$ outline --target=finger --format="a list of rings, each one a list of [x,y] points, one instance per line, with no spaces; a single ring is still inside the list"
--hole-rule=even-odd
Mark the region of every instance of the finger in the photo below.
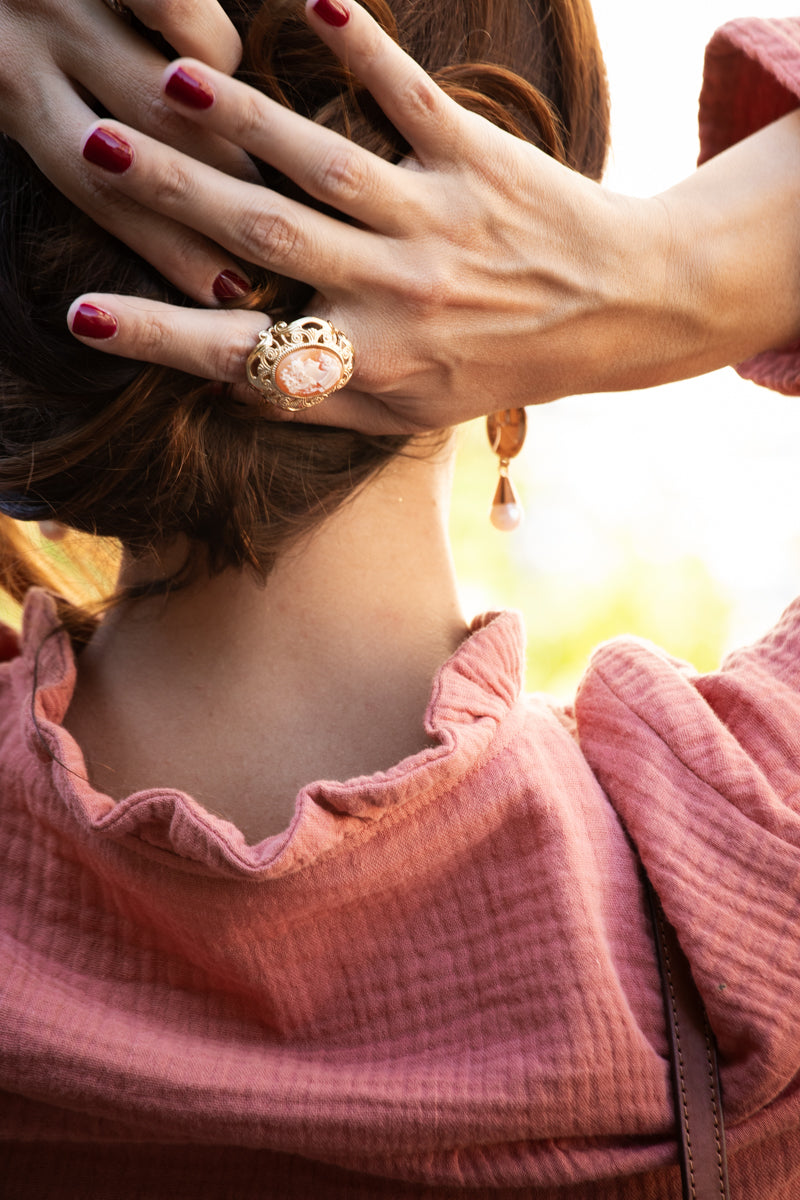
[[[301,424],[311,424],[350,429],[373,436],[408,435],[430,432],[430,428],[411,421],[376,397],[348,387],[331,395],[317,406],[291,414],[294,421]]]
[[[59,44],[57,51],[59,64],[66,75],[76,81],[118,119],[226,172],[242,178],[257,179],[258,174],[248,155],[239,148],[210,131],[202,130],[168,106],[161,95],[160,82],[166,62],[162,54],[111,11],[104,8],[97,15],[92,39],[69,39]]]
[[[400,48],[354,0],[306,0],[306,10],[312,27],[369,91],[393,125],[406,139],[424,164],[452,160],[460,142],[465,112],[437,86],[417,63]]]
[[[419,176],[381,159],[334,131],[310,121],[245,84],[211,70],[196,61],[184,60],[169,65],[163,77],[163,91],[167,101],[201,122],[203,130],[212,130],[283,172],[313,197],[373,228],[389,233],[401,232],[421,218],[420,191],[424,188]]]
[[[241,42],[233,24],[215,0],[130,0],[129,7],[146,26],[162,34],[166,40],[179,54],[195,57],[224,72],[233,72],[240,62],[242,49]]]
[[[240,265],[226,252],[195,231],[155,213],[121,193],[96,172],[90,171],[74,150],[92,113],[62,76],[53,75],[40,101],[40,120],[35,121],[23,145],[42,171],[60,191],[101,226],[147,260],[176,286],[200,302],[211,304],[243,294],[250,288]],[[50,136],[53,129],[60,130],[58,138]]]
[[[85,134],[82,150],[85,159],[93,165],[99,178],[110,179],[127,196],[206,235],[242,260],[285,274],[323,291],[351,286],[354,279],[365,281],[378,269],[385,269],[386,248],[378,235],[349,226],[266,188],[233,179],[134,131],[110,121],[96,122]]]
[[[72,333],[82,342],[104,352],[174,368],[198,377],[221,382],[246,384],[246,362],[257,341],[260,332],[271,325],[271,319],[263,313],[241,310],[218,310],[185,308],[136,297],[88,293],[75,300],[68,311],[67,322]]]
[[[182,308],[147,299],[89,292],[74,301],[66,317],[71,331],[81,342],[102,351],[178,369],[191,375],[233,385],[233,394],[238,401],[260,407],[266,419],[353,428],[374,435],[416,433],[428,428],[405,418],[374,397],[348,386],[309,410],[289,414],[264,402],[263,397],[246,382],[246,364],[262,330],[272,323],[265,314],[244,310],[215,310]]]

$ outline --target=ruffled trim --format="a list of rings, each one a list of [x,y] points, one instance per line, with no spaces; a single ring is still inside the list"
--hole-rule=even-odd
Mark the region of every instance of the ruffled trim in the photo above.
[[[488,614],[473,622],[471,634],[436,675],[425,719],[426,733],[436,744],[382,772],[345,781],[316,780],[298,793],[293,820],[285,831],[250,846],[236,825],[211,813],[183,791],[162,788],[137,792],[118,802],[91,787],[81,749],[62,725],[76,685],[76,663],[69,637],[59,624],[53,596],[35,589],[26,599],[22,638],[22,719],[28,748],[51,773],[51,784],[77,824],[107,838],[125,839],[151,851],[166,852],[187,861],[185,865],[227,875],[274,876],[303,868],[345,841],[365,834],[365,823],[375,822],[397,806],[445,795],[485,756],[499,728],[516,705],[521,692],[524,662],[524,627],[519,613]]]

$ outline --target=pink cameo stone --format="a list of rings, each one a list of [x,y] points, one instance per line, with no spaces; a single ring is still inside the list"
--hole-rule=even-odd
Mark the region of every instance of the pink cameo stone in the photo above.
[[[285,395],[303,397],[317,395],[334,389],[344,373],[342,363],[336,355],[321,347],[302,347],[291,352],[284,357],[275,371],[275,384]]]

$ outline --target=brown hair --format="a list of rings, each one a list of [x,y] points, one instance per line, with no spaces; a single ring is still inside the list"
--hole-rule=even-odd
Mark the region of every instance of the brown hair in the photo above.
[[[54,517],[77,530],[121,540],[135,555],[184,535],[191,549],[177,582],[204,566],[211,571],[248,567],[264,580],[282,550],[334,510],[408,443],[406,437],[371,437],[350,431],[267,421],[231,402],[225,390],[176,371],[99,354],[70,337],[63,316],[70,300],[83,291],[118,291],[181,303],[184,299],[149,266],[101,230],[54,190],[17,146],[4,140],[0,168],[0,494],[42,502]],[[608,141],[608,102],[604,69],[588,0],[398,0],[364,0],[372,14],[458,102],[594,179],[602,173]],[[306,24],[301,0],[228,0],[224,5],[244,36],[245,52],[239,76],[271,96],[393,161],[399,161],[409,149],[356,79],[322,45]],[[5,517],[0,517],[0,585],[17,601],[31,585],[48,579]],[[277,317],[297,315],[309,298],[308,289],[291,280],[268,274],[246,302]],[[260,163],[265,184],[314,204],[291,182]],[[74,633],[86,628],[77,611],[66,606],[62,615]]]

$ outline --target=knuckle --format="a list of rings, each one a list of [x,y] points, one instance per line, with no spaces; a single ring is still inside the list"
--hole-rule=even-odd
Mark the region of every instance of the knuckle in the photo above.
[[[441,108],[440,99],[440,90],[437,86],[428,76],[421,72],[414,72],[399,89],[398,106],[402,111],[408,112],[410,116],[429,120],[438,117]]]
[[[134,199],[116,190],[113,183],[91,177],[81,179],[82,194],[78,202],[87,214],[99,225],[122,240],[127,236],[130,237],[130,227],[140,214],[140,207]]]
[[[169,238],[170,258],[177,264],[183,264],[195,262],[203,255],[208,252],[209,244],[205,238],[187,226],[179,225],[175,228],[171,228]]]
[[[162,31],[165,25],[179,28],[196,17],[196,3],[192,0],[139,0],[136,6],[139,19],[150,28]]]
[[[264,102],[260,94],[254,95],[247,94],[237,100],[236,108],[231,118],[231,125],[230,140],[239,145],[246,145],[257,133],[263,133],[266,123],[266,118]]]
[[[152,181],[152,195],[156,207],[170,208],[182,203],[191,193],[194,185],[191,172],[178,162],[170,161],[163,165],[156,176]]]
[[[379,64],[381,56],[385,53],[385,35],[378,26],[371,24],[361,31],[358,45],[353,48],[353,66],[356,76],[361,77],[363,71],[373,68]]]
[[[4,73],[0,81],[0,127],[4,133],[20,142],[37,162],[44,157],[44,151],[53,152],[47,131],[57,127],[63,118],[63,101],[60,93],[54,93],[50,76],[41,70],[28,69],[25,63],[26,68]]]
[[[311,172],[320,198],[334,197],[340,200],[351,200],[363,194],[366,182],[363,170],[349,148],[337,147],[334,151],[329,153],[319,161],[315,170]]]
[[[0,106],[2,106],[2,132],[13,136],[18,122],[13,120],[15,114],[23,104],[24,86],[13,76],[4,75],[0,80]],[[44,108],[40,98],[38,106],[39,112]]]
[[[159,94],[153,94],[150,88],[141,88],[136,94],[136,108],[139,115],[139,126],[143,132],[158,136],[160,140],[173,144],[168,131],[179,128],[180,124],[176,116]]]
[[[196,19],[198,6],[196,0],[160,0],[158,7],[173,23],[186,23]]]
[[[298,252],[300,245],[300,234],[283,213],[259,208],[245,216],[241,226],[240,235],[244,258],[262,265],[277,267],[292,260]]]
[[[159,356],[167,341],[167,330],[164,324],[153,314],[141,314],[137,320],[134,334],[136,353],[147,361],[159,362]]]
[[[453,279],[448,272],[438,269],[433,264],[429,264],[424,271],[398,272],[394,281],[394,286],[401,304],[410,307],[423,316],[431,316],[440,311],[448,309],[455,299]]]
[[[251,333],[241,331],[231,335],[224,345],[219,346],[210,363],[212,377],[224,381],[233,383],[244,382],[246,378],[246,362],[255,345],[256,340]]]

